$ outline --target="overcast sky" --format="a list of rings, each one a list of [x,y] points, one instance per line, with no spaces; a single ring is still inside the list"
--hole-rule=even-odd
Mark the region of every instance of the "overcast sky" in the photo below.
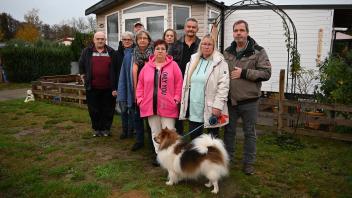
[[[23,21],[23,15],[33,8],[39,9],[39,14],[40,18],[43,22],[51,25],[58,24],[64,20],[68,20],[73,18],[84,17],[84,13],[87,8],[91,6],[100,1],[101,0],[0,0],[0,12],[5,12],[10,14],[14,18],[20,21]],[[314,4],[352,4],[352,0],[271,0],[270,2],[280,5]],[[222,0],[226,5],[230,5],[234,3],[238,2],[238,0]]]

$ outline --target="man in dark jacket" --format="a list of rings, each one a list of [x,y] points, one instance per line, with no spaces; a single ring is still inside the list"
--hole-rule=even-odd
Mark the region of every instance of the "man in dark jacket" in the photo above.
[[[184,28],[184,35],[180,39],[176,41],[174,45],[169,49],[168,54],[171,55],[180,68],[183,75],[184,75],[185,69],[188,62],[190,61],[191,55],[197,52],[200,41],[200,39],[195,35],[198,31],[198,21],[194,18],[188,18],[185,23]]]
[[[224,142],[231,161],[234,159],[234,145],[237,123],[238,118],[242,118],[243,130],[245,139],[243,153],[244,157],[243,162],[243,172],[248,175],[254,174],[254,169],[253,165],[256,158],[256,134],[255,130],[258,108],[258,100],[261,95],[261,82],[269,80],[271,76],[271,65],[267,55],[263,47],[259,46],[254,39],[248,36],[248,26],[247,22],[243,20],[239,20],[233,24],[233,34],[234,40],[229,47],[225,50],[224,55],[229,67],[230,75],[229,107],[230,123],[226,127],[224,135]]]
[[[117,79],[116,81],[117,74],[116,67],[117,63],[115,51],[110,47],[105,44],[106,40],[105,34],[102,32],[98,32],[94,34],[93,45],[84,49],[82,52],[79,62],[79,67],[81,78],[83,79],[86,90],[86,96],[88,109],[92,124],[93,131],[93,136],[110,136],[111,134],[110,130],[112,124],[115,106],[115,98],[117,95]]]
[[[178,66],[179,66],[182,73],[182,76],[184,76],[185,71],[187,63],[190,61],[191,55],[197,52],[200,41],[200,39],[195,35],[198,31],[198,21],[194,18],[187,18],[184,27],[184,36],[183,36],[178,40],[175,43],[168,51],[168,54],[172,56],[175,62],[177,62]],[[175,123],[176,130],[181,136],[183,133],[183,124],[181,120],[176,120],[176,125]]]

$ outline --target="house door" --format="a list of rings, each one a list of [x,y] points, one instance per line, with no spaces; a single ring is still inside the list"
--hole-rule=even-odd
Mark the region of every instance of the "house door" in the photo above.
[[[146,29],[150,34],[153,40],[161,39],[164,31],[167,26],[167,5],[161,4],[142,3],[138,5],[124,10],[123,11],[123,31],[129,31],[133,32],[133,24],[139,21],[143,24]]]

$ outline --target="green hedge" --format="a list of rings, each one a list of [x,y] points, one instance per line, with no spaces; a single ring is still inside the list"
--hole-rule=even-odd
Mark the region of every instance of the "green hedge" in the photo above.
[[[33,45],[28,44],[19,42],[15,42],[8,44],[5,48],[1,49],[0,54],[2,58],[4,70],[6,71],[8,80],[11,82],[30,82],[37,79],[42,76],[52,75],[56,75],[69,74],[71,69],[70,63],[72,59],[72,53],[69,47],[64,46],[55,44],[46,44],[42,42],[39,42]]]

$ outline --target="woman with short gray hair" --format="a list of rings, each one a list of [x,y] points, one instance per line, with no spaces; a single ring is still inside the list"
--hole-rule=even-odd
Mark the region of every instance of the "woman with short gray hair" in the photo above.
[[[125,32],[121,34],[122,40],[117,51],[117,58],[119,62],[119,66],[118,70],[121,72],[119,74],[117,104],[119,108],[120,106],[122,125],[122,134],[120,135],[120,139],[125,139],[133,136],[134,127],[133,118],[134,115],[132,110],[134,98],[132,93],[134,92],[131,89],[132,85],[131,81],[129,77],[132,71],[133,50],[134,46],[133,39],[134,37],[132,32]]]

